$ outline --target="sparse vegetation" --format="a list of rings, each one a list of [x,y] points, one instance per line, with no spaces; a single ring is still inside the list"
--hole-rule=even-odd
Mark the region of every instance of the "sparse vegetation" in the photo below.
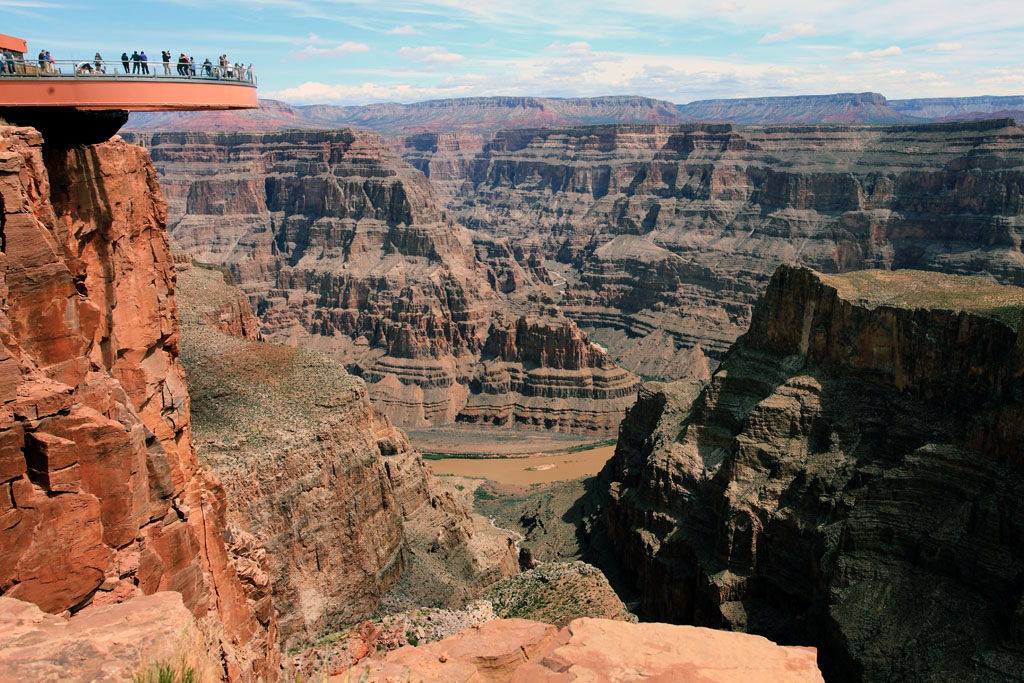
[[[164,662],[154,662],[142,671],[133,675],[132,683],[197,683],[196,670],[182,660],[175,664]]]

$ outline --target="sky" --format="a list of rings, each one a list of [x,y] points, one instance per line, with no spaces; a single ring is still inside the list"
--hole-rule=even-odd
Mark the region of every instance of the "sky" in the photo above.
[[[360,104],[477,96],[512,95],[567,97],[631,94],[685,103],[700,99],[874,91],[893,98],[1024,94],[1024,0],[813,0],[391,0],[135,0],[126,3],[101,0],[0,0],[0,32],[28,39],[30,55],[47,48],[55,59],[90,58],[97,50],[112,60],[124,50],[144,49],[152,62],[165,49],[194,56],[198,62],[226,53],[232,61],[255,64],[261,96],[299,104]]]

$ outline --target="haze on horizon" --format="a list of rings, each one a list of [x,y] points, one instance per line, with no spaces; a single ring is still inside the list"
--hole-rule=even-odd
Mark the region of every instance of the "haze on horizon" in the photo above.
[[[298,104],[360,104],[493,95],[575,96],[640,95],[682,103],[700,99],[874,91],[893,98],[1024,94],[1024,16],[1018,1],[996,0],[978,4],[952,0],[827,0],[783,2],[779,0],[634,0],[625,4],[608,0],[382,0],[136,0],[132,2],[65,2],[61,0],[0,0],[0,32],[28,39],[31,56],[47,48],[55,59],[90,58],[97,50],[113,61],[125,50],[145,49],[152,63],[163,49],[193,55],[198,63],[225,53],[234,61],[256,64],[261,96]]]

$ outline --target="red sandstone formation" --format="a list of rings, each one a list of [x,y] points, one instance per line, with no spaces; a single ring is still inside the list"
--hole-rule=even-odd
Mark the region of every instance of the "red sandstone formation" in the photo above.
[[[485,681],[523,683],[546,681],[617,681],[636,680],[721,683],[766,683],[791,682],[822,683],[813,648],[781,647],[761,637],[667,624],[634,624],[603,619],[580,618],[561,631],[550,625],[519,619],[499,620],[473,627],[447,639],[418,647],[405,647],[354,668],[352,678],[369,674],[365,680],[376,682],[402,680],[458,682]],[[344,679],[339,676],[330,679],[339,683]]]
[[[232,679],[274,678],[277,670],[277,625],[264,588],[241,582],[225,539],[225,498],[220,485],[199,466],[192,447],[189,398],[179,363],[174,273],[164,225],[166,211],[154,169],[144,151],[119,140],[43,155],[40,136],[32,129],[4,128],[0,130],[0,184],[3,281],[0,290],[0,515],[0,590],[5,596],[33,602],[47,612],[61,613],[167,590],[178,592],[194,616],[214,615],[222,625],[223,666]]]
[[[5,636],[0,641],[0,681],[94,681],[136,683],[141,680],[156,680],[156,673],[161,665],[180,673],[184,669],[192,670],[196,683],[206,683],[222,679],[223,672],[216,658],[216,647],[183,604],[181,593],[162,592],[116,604],[88,607],[71,619],[47,614],[33,604],[0,596],[0,628]]]

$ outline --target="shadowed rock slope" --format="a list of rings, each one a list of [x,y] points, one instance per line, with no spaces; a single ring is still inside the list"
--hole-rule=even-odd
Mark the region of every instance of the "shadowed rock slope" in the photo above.
[[[277,626],[265,586],[247,582],[246,575],[261,571],[258,562],[228,540],[223,488],[198,462],[193,447],[188,393],[178,355],[179,333],[175,295],[175,275],[165,229],[166,209],[155,172],[145,151],[120,140],[43,155],[40,135],[32,129],[0,127],[0,400],[0,594],[33,603],[51,614],[72,613],[162,591],[179,592],[185,607],[213,629],[223,671],[235,681],[277,677]]]
[[[1024,667],[1022,553],[1024,482],[1021,472],[1024,417],[1024,289],[994,285],[979,279],[911,271],[870,271],[831,276],[787,265],[777,269],[746,333],[733,345],[708,385],[647,383],[621,429],[617,452],[600,476],[606,491],[605,522],[624,569],[641,592],[646,617],[760,633],[780,642],[817,645],[824,674],[834,681],[926,680],[1015,681]]]
[[[896,126],[769,126],[744,128],[710,124],[671,126],[624,125],[501,131],[466,168],[466,181],[448,208],[463,225],[488,234],[508,236],[524,251],[544,254],[560,307],[625,367],[645,375],[666,378],[706,377],[730,344],[749,325],[752,306],[779,263],[800,263],[828,273],[871,268],[912,268],[964,274],[985,274],[1004,284],[1024,285],[1024,130],[1008,119],[973,123]]]
[[[570,431],[606,432],[614,427],[635,394],[636,377],[618,368],[549,302],[552,292],[540,257],[502,238],[472,233],[454,225],[438,207],[425,176],[386,152],[375,135],[344,130],[251,134],[160,134],[139,138],[151,149],[172,202],[173,236],[191,256],[203,262],[226,266],[253,303],[267,339],[324,351],[366,380],[372,402],[396,422],[411,427],[454,422],[469,404],[468,420],[502,426],[538,426]],[[510,336],[532,340],[544,333],[565,346],[563,351],[534,359],[531,350],[493,342],[489,337],[516,329],[522,316],[545,319],[530,326],[531,334]],[[482,360],[494,360],[515,376],[517,398],[497,407],[487,396],[476,402],[470,394],[489,393]],[[564,361],[588,347],[588,362],[571,365]]]
[[[491,583],[517,572],[517,557],[511,538],[475,516],[438,484],[402,432],[371,407],[365,384],[322,353],[226,335],[211,323],[210,311],[231,310],[240,293],[225,281],[224,271],[180,264],[179,288],[182,316],[182,362],[189,376],[197,451],[202,462],[220,477],[229,496],[228,515],[240,540],[254,535],[264,546],[284,646],[300,645],[369,616],[404,573],[412,575],[404,581],[430,584],[416,595],[425,605],[459,607]]]

